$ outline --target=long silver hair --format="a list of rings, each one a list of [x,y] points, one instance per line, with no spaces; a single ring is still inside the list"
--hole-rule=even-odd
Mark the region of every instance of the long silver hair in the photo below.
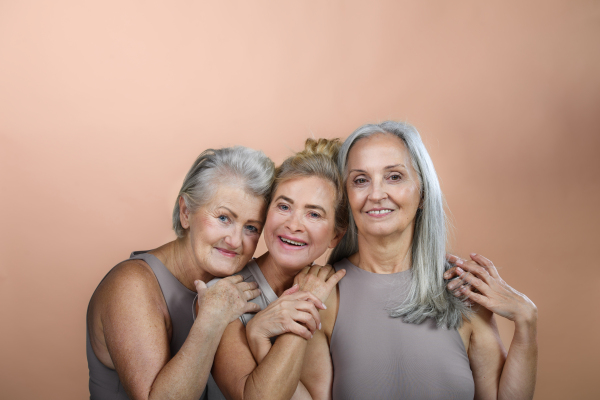
[[[403,318],[405,322],[418,324],[429,318],[436,320],[438,326],[443,326],[452,329],[462,326],[463,316],[468,317],[471,311],[464,303],[447,290],[443,275],[450,266],[445,258],[446,250],[446,217],[444,209],[444,199],[434,166],[417,130],[410,124],[401,122],[387,121],[380,124],[369,124],[361,126],[348,137],[343,144],[338,156],[338,166],[344,178],[344,187],[346,187],[347,173],[347,159],[350,150],[357,141],[375,134],[393,134],[402,140],[410,154],[412,165],[418,175],[422,204],[415,217],[415,226],[411,252],[412,256],[412,279],[407,298],[403,303],[389,309],[390,316]],[[333,251],[328,262],[332,264],[359,251],[357,226],[350,211],[348,231]]]
[[[187,208],[193,213],[200,207],[208,202],[221,184],[233,184],[243,188],[250,194],[263,198],[268,205],[271,186],[274,178],[274,163],[261,151],[255,150],[241,146],[235,146],[221,149],[209,149],[200,154],[186,175],[174,206],[172,217],[173,229],[178,237],[185,237],[185,230],[180,223],[180,214],[179,197],[183,198]]]

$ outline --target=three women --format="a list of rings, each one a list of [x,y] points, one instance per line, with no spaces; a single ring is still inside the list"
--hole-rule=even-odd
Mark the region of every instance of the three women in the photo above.
[[[215,377],[228,398],[431,398],[532,398],[534,388],[537,347],[535,342],[536,310],[532,302],[502,281],[490,261],[474,254],[471,262],[451,256],[452,269],[445,259],[445,228],[442,196],[433,166],[416,130],[411,125],[388,122],[361,127],[345,141],[338,159],[342,174],[332,179],[311,173],[281,180],[274,188],[265,228],[265,239],[270,251],[255,262],[250,262],[240,278],[226,278],[216,284],[222,295],[248,299],[256,294],[254,281],[261,285],[261,311],[252,319],[246,313],[239,322],[234,315],[259,308],[240,303],[219,321],[233,321],[226,329],[219,323],[216,335],[203,337],[190,330],[186,344],[206,342],[207,351],[188,345],[197,352],[181,356],[190,364],[189,355],[203,360],[204,367],[184,371],[185,362],[175,362],[171,379],[187,380],[208,375],[206,366],[216,345],[215,340],[224,332],[214,366]],[[198,264],[210,266],[212,255],[237,258],[236,244],[213,240],[207,224],[213,217],[228,223],[239,218],[234,201],[227,215],[205,213],[191,219],[182,211],[179,221],[207,227],[189,232],[190,248],[206,248],[205,257],[188,257]],[[493,318],[494,312],[515,321],[515,335],[508,354],[503,350]],[[341,239],[330,259],[338,272],[316,266],[304,270],[294,279],[298,285],[287,291],[296,273]],[[195,326],[211,326],[210,317],[202,317],[205,308],[217,309],[228,301],[211,300],[210,291],[199,284],[200,301],[199,318],[208,320]],[[223,261],[220,268],[201,267],[194,271],[224,277],[229,269]],[[211,196],[218,204],[236,194],[225,191]],[[169,263],[168,253],[176,260],[176,251],[152,251]],[[350,204],[350,225],[345,235],[345,207]],[[466,297],[481,305],[472,312],[464,301]],[[125,382],[135,370],[123,368]],[[315,226],[321,227],[317,236],[307,233]],[[163,367],[172,362],[165,351]],[[339,200],[347,193],[349,202]],[[221,282],[229,280],[226,291]],[[255,217],[244,221],[263,221]],[[111,302],[110,293],[103,301]],[[448,285],[448,279],[459,276]],[[299,288],[313,293],[297,292]],[[162,327],[169,334],[169,325]],[[112,356],[111,346],[105,347]]]

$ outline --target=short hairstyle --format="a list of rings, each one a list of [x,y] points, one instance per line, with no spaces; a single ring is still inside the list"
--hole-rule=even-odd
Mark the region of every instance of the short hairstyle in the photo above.
[[[468,317],[470,311],[465,304],[446,289],[446,283],[442,275],[450,267],[445,258],[446,250],[446,217],[444,209],[445,202],[433,164],[417,130],[410,124],[401,122],[388,121],[378,124],[366,124],[354,131],[344,142],[338,156],[338,166],[344,177],[344,188],[347,178],[347,161],[349,152],[355,143],[362,139],[377,134],[391,134],[401,139],[410,154],[412,165],[418,175],[422,206],[417,211],[411,252],[412,256],[411,268],[413,277],[406,301],[388,311],[391,317],[402,317],[405,322],[419,324],[427,318],[433,318],[439,326],[445,326],[449,328],[457,328],[462,325],[463,315]],[[332,264],[359,251],[357,228],[351,211],[349,217],[349,227],[345,235],[333,251],[328,260]]]
[[[255,150],[241,146],[236,146],[218,149],[209,149],[200,154],[186,175],[176,200],[172,216],[173,228],[178,238],[185,236],[185,229],[181,226],[180,215],[179,197],[182,197],[187,207],[192,213],[211,200],[219,185],[226,184],[238,185],[254,196],[262,197],[268,204],[269,196],[274,174],[274,163],[261,151]]]
[[[305,149],[286,159],[275,171],[275,179],[272,188],[271,195],[273,196],[280,184],[289,180],[300,177],[311,177],[316,176],[332,183],[335,191],[335,226],[336,232],[343,232],[348,227],[348,204],[343,185],[343,180],[337,165],[337,159],[341,144],[340,139],[329,139],[321,138],[317,140],[310,138],[305,141]]]

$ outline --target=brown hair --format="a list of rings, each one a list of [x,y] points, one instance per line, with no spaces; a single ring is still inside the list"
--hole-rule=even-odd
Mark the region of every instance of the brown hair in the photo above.
[[[343,184],[343,180],[336,163],[338,154],[342,144],[340,138],[330,139],[321,138],[317,140],[310,138],[305,141],[305,149],[286,159],[275,171],[275,178],[271,192],[272,199],[280,183],[299,177],[309,177],[316,176],[331,182],[334,186],[336,194],[335,201],[335,228],[337,233],[345,231],[348,226],[348,204]]]

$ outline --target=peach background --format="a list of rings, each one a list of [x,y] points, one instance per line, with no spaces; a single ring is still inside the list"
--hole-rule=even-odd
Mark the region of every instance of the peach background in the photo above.
[[[598,251],[600,187],[600,3],[592,1],[481,2],[477,1],[170,1],[0,1],[0,321],[0,397],[7,399],[75,399],[87,397],[87,367],[84,350],[85,312],[89,298],[103,275],[133,250],[152,248],[172,239],[170,214],[179,185],[194,158],[205,148],[240,144],[262,149],[277,162],[301,147],[306,136],[345,137],[363,123],[389,119],[406,120],[419,127],[438,170],[455,225],[453,247],[458,253],[480,252],[496,262],[504,279],[538,304],[540,357],[536,399],[597,399],[600,346]],[[511,323],[499,321],[506,346],[510,343]]]

